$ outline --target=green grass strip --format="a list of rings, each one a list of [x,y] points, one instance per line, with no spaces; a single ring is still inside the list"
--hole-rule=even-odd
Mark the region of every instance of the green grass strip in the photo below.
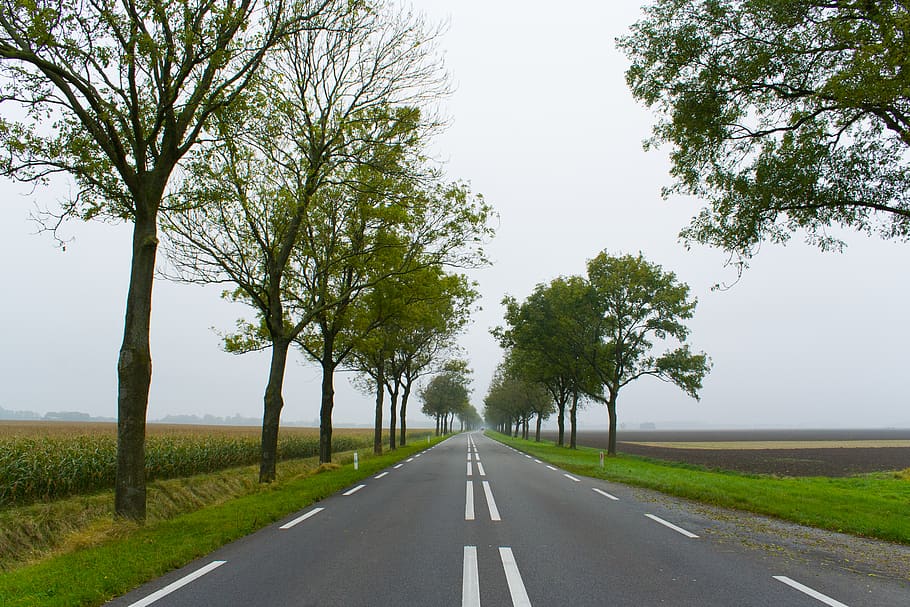
[[[352,464],[303,478],[272,485],[260,492],[137,529],[126,537],[109,541],[97,546],[62,555],[0,575],[0,605],[7,607],[66,607],[99,605],[169,571],[182,566],[234,540],[249,534],[363,479],[442,440],[438,437],[427,443],[421,441],[380,456],[361,456],[359,470],[355,471]]]
[[[770,516],[804,525],[845,533],[906,544],[910,543],[910,480],[893,473],[876,473],[840,478],[818,477],[776,477],[768,475],[750,475],[733,472],[709,470],[702,467],[666,462],[631,455],[607,456],[602,470],[599,463],[599,449],[584,447],[573,450],[547,443],[522,440],[487,431],[488,436],[574,473],[645,488],[722,507],[737,509]]]

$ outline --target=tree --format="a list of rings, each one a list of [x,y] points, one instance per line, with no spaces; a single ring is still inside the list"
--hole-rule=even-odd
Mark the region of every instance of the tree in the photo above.
[[[335,2],[318,30],[300,32],[284,41],[252,93],[222,115],[222,136],[218,144],[195,157],[184,196],[191,211],[168,219],[171,253],[181,272],[180,278],[192,282],[235,284],[230,296],[254,308],[256,322],[240,321],[237,332],[226,340],[227,350],[239,353],[271,348],[271,359],[264,397],[260,482],[274,481],[283,383],[289,347],[318,314],[346,299],[348,292],[334,292],[334,299],[300,297],[300,282],[315,281],[313,257],[320,247],[313,239],[326,237],[325,222],[339,217],[329,204],[350,180],[363,180],[367,170],[374,185],[382,178],[403,179],[401,172],[409,169],[408,178],[418,180],[425,177],[418,156],[425,139],[439,127],[439,121],[420,111],[420,107],[446,92],[446,78],[435,49],[437,31],[429,29],[416,15],[398,12],[379,2]],[[347,285],[352,292],[366,286],[358,282]],[[214,201],[206,205],[194,205],[195,200]]]
[[[910,235],[910,56],[906,51],[910,28],[910,10],[904,2],[793,0],[658,0],[618,43],[633,62],[625,75],[635,97],[659,111],[660,117],[648,146],[669,142],[676,184],[664,193],[685,192],[706,199],[709,203],[682,232],[683,238],[722,247],[738,257],[741,268],[762,241],[785,242],[796,229],[806,230],[809,241],[825,248],[840,249],[844,244],[826,232],[828,225],[840,225],[905,241]]]
[[[440,353],[451,347],[455,336],[468,322],[471,306],[479,295],[464,275],[445,273],[441,266],[427,266],[416,271],[391,278],[377,285],[363,298],[362,313],[382,319],[373,331],[359,339],[352,353],[352,369],[369,377],[375,387],[376,399],[374,451],[381,454],[382,402],[386,391],[390,394],[389,449],[396,449],[396,414],[400,424],[400,437],[397,441],[398,446],[406,444],[406,416],[408,400],[413,383]],[[401,408],[396,413],[399,395]]]
[[[158,220],[175,166],[202,139],[213,115],[236,99],[255,75],[267,51],[288,34],[303,28],[324,9],[325,1],[304,2],[292,13],[282,0],[265,4],[251,0],[200,2],[157,0],[145,3],[91,2],[38,0],[34,2],[5,2],[0,9],[0,99],[22,108],[21,120],[8,113],[0,120],[0,143],[5,153],[0,168],[5,175],[42,184],[61,172],[74,177],[77,192],[50,221],[71,217],[131,222],[133,226],[130,273],[123,338],[118,363],[118,444],[115,510],[118,515],[144,521],[146,500],[144,462],[145,421],[151,377],[149,334],[152,288],[158,241]]]
[[[527,438],[527,423],[535,414],[537,418],[535,441],[539,442],[542,420],[547,418],[553,412],[554,402],[542,384],[525,380],[520,377],[520,368],[515,366],[508,353],[505,360],[498,366],[485,399],[485,417],[493,425],[501,428],[513,422],[524,427],[524,438]]]
[[[600,385],[591,371],[582,350],[594,348],[597,338],[592,329],[595,323],[587,297],[588,287],[580,276],[556,278],[548,284],[539,284],[523,303],[519,303],[513,296],[504,298],[506,329],[498,328],[493,331],[501,346],[508,349],[513,374],[529,382],[542,384],[552,396],[557,408],[558,435],[557,444],[564,445],[564,417],[567,406],[570,414],[570,448],[576,448],[576,427],[578,406],[587,395],[594,397],[600,396]]]
[[[682,322],[692,317],[697,301],[689,298],[689,286],[677,281],[676,276],[640,256],[611,256],[603,252],[588,262],[588,279],[590,287],[590,303],[597,316],[595,328],[600,337],[598,347],[583,351],[593,371],[604,386],[607,394],[605,399],[610,421],[608,452],[613,456],[616,452],[617,399],[621,388],[642,377],[651,376],[672,383],[697,400],[703,379],[710,369],[710,361],[704,353],[692,353],[685,343],[689,330]],[[671,338],[682,345],[657,356],[652,355],[654,338],[664,341]]]
[[[420,393],[420,397],[423,402],[422,413],[435,418],[437,423],[436,434],[447,434],[450,430],[449,417],[462,412],[469,407],[470,381],[469,376],[470,372],[465,361],[453,360],[447,363],[443,372],[433,377]]]

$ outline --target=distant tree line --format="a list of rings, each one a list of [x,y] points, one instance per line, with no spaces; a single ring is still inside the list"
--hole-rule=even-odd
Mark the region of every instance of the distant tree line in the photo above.
[[[684,322],[692,317],[697,301],[689,296],[689,286],[679,282],[675,275],[637,255],[612,256],[604,251],[587,263],[587,276],[562,277],[536,287],[523,303],[508,295],[504,300],[506,325],[493,330],[506,354],[494,377],[484,402],[486,422],[500,431],[529,436],[529,422],[536,417],[536,440],[540,440],[540,423],[555,412],[558,425],[557,445],[565,445],[564,426],[567,411],[571,422],[569,447],[576,448],[577,409],[586,400],[605,404],[610,418],[609,454],[616,453],[617,405],[620,389],[641,377],[652,376],[675,385],[697,400],[702,381],[711,368],[707,354],[692,352],[686,342],[689,332]],[[656,350],[663,345],[670,346],[659,354]]]

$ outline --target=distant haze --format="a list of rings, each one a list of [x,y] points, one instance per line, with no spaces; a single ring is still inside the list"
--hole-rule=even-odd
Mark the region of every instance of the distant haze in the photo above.
[[[631,429],[649,421],[659,427],[910,427],[907,376],[910,245],[846,234],[845,254],[822,253],[795,239],[786,247],[766,245],[738,283],[726,291],[710,291],[712,285],[736,280],[722,252],[698,247],[688,252],[676,237],[700,204],[694,199],[661,200],[658,190],[669,182],[666,150],[644,153],[640,141],[649,135],[652,116],[633,101],[624,83],[625,58],[614,49],[613,39],[639,17],[633,2],[564,2],[555,7],[532,2],[426,1],[414,3],[432,19],[451,19],[443,44],[457,89],[446,105],[452,127],[433,144],[451,179],[467,179],[501,214],[499,233],[488,249],[495,266],[471,274],[480,284],[483,307],[462,342],[475,372],[474,404],[479,408],[501,352],[487,331],[502,322],[501,297],[507,293],[523,299],[538,282],[584,271],[586,260],[605,248],[612,253],[642,253],[688,283],[700,302],[690,326],[692,347],[706,351],[715,363],[698,403],[658,380],[643,379],[620,394],[619,421]],[[32,192],[29,187],[3,181],[0,208],[0,407],[10,410],[79,411],[96,416],[116,417],[116,368],[129,266],[130,227],[70,222],[63,231],[76,239],[62,253],[26,219],[33,204],[52,207],[70,191],[65,182]],[[178,285],[159,280],[155,285],[152,324],[153,379],[148,417],[188,414],[260,418],[268,354],[224,354],[216,331],[229,332],[239,316],[252,316],[245,307],[220,300],[218,288]],[[317,369],[295,353],[286,376],[284,420],[307,421],[318,416],[320,375]],[[340,423],[370,423],[373,404],[338,374],[335,419]],[[590,405],[580,414],[581,427],[603,426],[608,422],[602,406]]]

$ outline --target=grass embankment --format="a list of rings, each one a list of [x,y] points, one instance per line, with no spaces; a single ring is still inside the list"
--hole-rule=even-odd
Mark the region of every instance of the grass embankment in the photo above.
[[[225,544],[255,531],[332,494],[441,440],[434,439],[429,443],[419,440],[413,444],[380,456],[373,456],[361,451],[359,471],[353,470],[351,453],[340,459],[341,467],[316,468],[303,476],[263,486],[257,486],[249,494],[164,520],[151,521],[143,526],[114,522],[105,537],[93,545],[73,550],[0,574],[0,605],[7,607],[61,607],[98,605],[168,571],[181,566]]]
[[[907,473],[875,473],[842,478],[812,477],[778,477],[709,470],[700,467],[660,461],[629,455],[605,458],[605,466],[602,470],[599,463],[599,449],[580,447],[576,450],[512,438],[488,431],[490,437],[575,473],[641,487],[718,506],[743,510],[819,528],[902,543],[910,545],[910,478]]]

